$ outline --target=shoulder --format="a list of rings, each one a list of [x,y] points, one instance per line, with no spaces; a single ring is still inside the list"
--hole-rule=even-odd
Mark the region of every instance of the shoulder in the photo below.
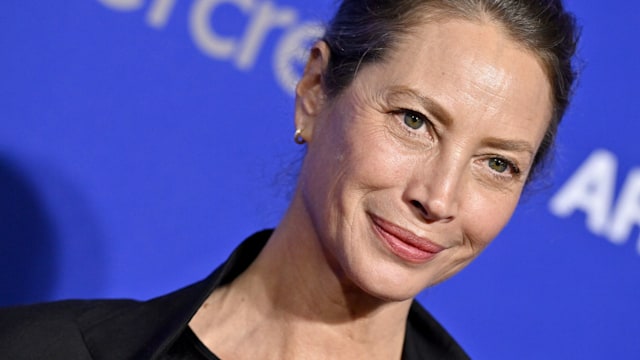
[[[0,353],[13,359],[28,358],[34,358],[48,354],[55,354],[57,358],[88,358],[89,355],[84,345],[83,337],[79,325],[80,320],[87,317],[95,318],[104,318],[128,308],[137,302],[130,300],[97,300],[93,301],[72,300],[0,309]]]
[[[457,342],[435,318],[416,301],[414,301],[411,307],[407,323],[407,330],[405,342],[405,349],[409,359],[422,359],[427,353],[429,359],[469,359],[469,357]]]
[[[270,231],[262,231],[246,240],[236,249],[225,263],[205,279],[171,293],[145,301],[123,300],[94,300],[86,301],[76,300],[0,309],[0,358],[21,359],[83,359],[110,360],[133,359],[158,359],[163,357],[177,337],[183,332],[191,318],[215,288],[231,281],[250,265],[269,238]]]

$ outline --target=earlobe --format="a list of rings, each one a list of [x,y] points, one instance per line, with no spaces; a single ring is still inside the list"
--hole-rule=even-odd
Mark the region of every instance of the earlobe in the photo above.
[[[295,118],[295,128],[301,130],[301,137],[307,142],[311,142],[316,118],[325,104],[326,96],[323,84],[323,77],[328,65],[330,54],[330,50],[324,41],[318,41],[312,48],[303,74],[296,87]]]

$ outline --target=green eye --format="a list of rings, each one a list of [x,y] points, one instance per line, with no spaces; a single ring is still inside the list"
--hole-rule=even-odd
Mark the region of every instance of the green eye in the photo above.
[[[493,170],[499,173],[503,173],[509,169],[510,165],[506,160],[498,158],[490,158],[488,162],[489,167]]]
[[[410,112],[406,112],[403,119],[404,123],[409,127],[416,130],[420,128],[425,124],[425,120],[418,114]]]

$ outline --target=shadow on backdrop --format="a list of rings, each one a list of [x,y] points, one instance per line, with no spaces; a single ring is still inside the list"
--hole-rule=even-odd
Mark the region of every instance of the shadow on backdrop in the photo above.
[[[56,279],[56,260],[55,256],[56,234],[37,191],[17,165],[5,156],[0,155],[0,306],[37,302],[47,299],[55,285]]]

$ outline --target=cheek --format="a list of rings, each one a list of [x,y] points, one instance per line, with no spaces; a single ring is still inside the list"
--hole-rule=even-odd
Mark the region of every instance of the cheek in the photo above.
[[[328,238],[334,238],[351,228],[357,221],[361,206],[367,196],[379,190],[401,189],[415,159],[403,156],[391,138],[385,123],[384,115],[376,111],[366,111],[352,104],[348,108],[338,106],[319,120],[323,122],[314,132],[313,140],[309,145],[301,174],[303,197],[316,228]]]
[[[484,190],[476,190],[473,196],[468,197],[465,202],[466,211],[460,212],[465,216],[463,220],[464,231],[468,239],[472,242],[471,246],[479,251],[485,248],[500,232],[505,227],[512,215],[519,199],[519,193],[511,193]]]
[[[359,141],[352,147],[348,162],[355,179],[359,182],[358,186],[364,189],[373,190],[395,188],[401,188],[406,181],[412,167],[415,166],[415,159],[400,154],[389,139],[388,133],[381,125],[359,134]]]
[[[331,162],[332,172],[342,175],[340,180],[347,186],[356,193],[385,188],[398,187],[402,184],[402,179],[407,176],[410,168],[415,165],[415,159],[403,155],[397,144],[392,138],[386,125],[385,115],[374,111],[366,112],[353,112],[331,120],[335,123],[326,129],[322,146],[324,152],[332,154],[331,156],[325,156],[326,163]]]
[[[340,152],[339,158],[350,175],[351,179],[363,182],[361,186],[386,187],[398,182],[387,178],[396,178],[402,174],[406,174],[406,171],[400,170],[407,162],[406,156],[402,156],[401,147],[397,139],[393,138],[391,129],[393,120],[370,89],[364,89],[356,86],[354,90],[345,94],[328,115],[325,135],[333,139],[325,142],[326,147]]]
[[[352,108],[342,111],[341,107],[337,107],[317,118],[318,124],[314,130],[313,141],[309,143],[301,174],[301,186],[304,199],[313,221],[320,232],[328,232],[329,237],[334,237],[338,228],[343,226],[350,221],[353,204],[362,194],[363,174],[368,170],[360,165],[367,160],[361,158],[361,150],[357,140],[358,133],[354,128],[359,120],[354,116]]]
[[[466,243],[455,251],[449,254],[448,258],[443,261],[447,264],[442,266],[440,273],[434,277],[435,279],[431,285],[444,281],[457,273],[464,268],[471,262],[488,246],[504,227],[511,216],[517,202],[517,196],[508,196],[475,192],[473,196],[466,198],[463,204],[465,210],[460,213],[465,215],[459,218]]]

